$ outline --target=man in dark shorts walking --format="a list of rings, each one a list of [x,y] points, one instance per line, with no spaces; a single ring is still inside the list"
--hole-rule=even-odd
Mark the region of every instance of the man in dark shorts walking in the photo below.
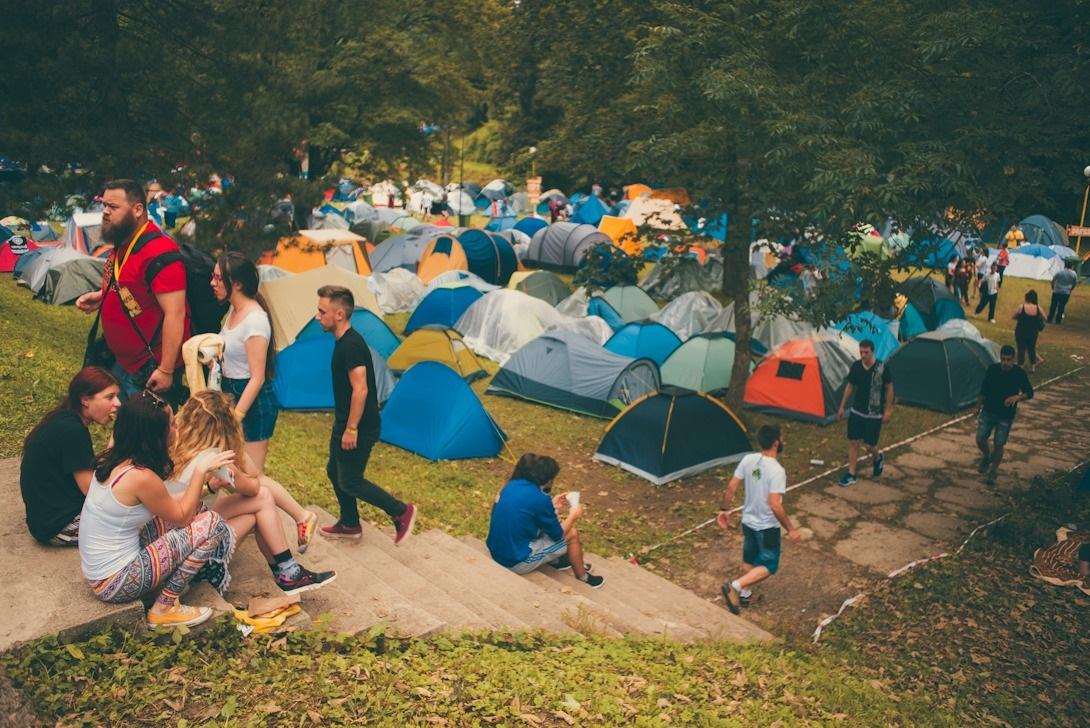
[[[875,358],[873,340],[864,340],[859,343],[860,360],[853,363],[847,377],[847,382],[838,414],[842,420],[848,407],[847,437],[849,441],[848,472],[838,481],[838,485],[846,487],[857,482],[856,469],[861,442],[872,457],[872,477],[880,477],[884,466],[884,457],[878,446],[882,426],[890,420],[894,402],[894,392],[890,367]]]
[[[362,500],[384,511],[391,519],[395,527],[394,543],[399,543],[412,532],[417,511],[413,504],[405,504],[365,477],[364,472],[372,449],[379,439],[380,424],[374,368],[369,348],[362,337],[351,325],[350,318],[354,309],[354,295],[349,289],[337,286],[324,286],[318,290],[319,299],[317,319],[324,330],[333,333],[336,339],[331,363],[335,410],[334,424],[330,439],[327,474],[333,485],[340,509],[339,519],[334,525],[321,527],[320,531],[325,537],[358,539],[362,537],[357,500]]]
[[[744,504],[741,519],[743,538],[743,562],[747,572],[721,587],[727,607],[735,614],[739,614],[741,606],[746,606],[751,595],[750,587],[766,579],[777,572],[780,560],[781,527],[787,530],[788,539],[795,543],[802,537],[783,507],[783,495],[786,491],[786,472],[778,460],[784,444],[780,427],[771,425],[764,425],[758,429],[757,442],[762,451],[746,455],[739,463],[727,487],[724,498],[724,508],[717,516],[717,525],[724,530],[730,528],[730,510],[737,488],[744,482]]]
[[[985,482],[990,485],[996,482],[998,467],[1002,459],[1004,447],[1008,439],[1019,402],[1034,397],[1033,388],[1024,370],[1015,363],[1016,350],[1011,345],[1004,345],[1000,352],[1000,362],[991,365],[985,374],[979,398],[980,408],[976,438],[982,456],[978,469],[980,473],[985,474]],[[994,447],[990,450],[988,441],[994,431]]]

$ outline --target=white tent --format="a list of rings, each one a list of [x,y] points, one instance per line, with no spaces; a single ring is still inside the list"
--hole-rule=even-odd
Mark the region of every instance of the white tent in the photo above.
[[[639,227],[645,225],[657,230],[687,230],[687,227],[677,211],[675,203],[669,200],[646,197],[642,197],[632,201],[623,216],[633,220],[634,224]]]
[[[1051,281],[1055,274],[1064,269],[1064,257],[1060,255],[1050,258],[1041,257],[1019,253],[1017,248],[1009,251],[1009,264],[1004,272],[1004,277],[1025,278],[1046,281]],[[997,251],[992,250],[990,256],[991,262],[995,262]]]
[[[479,276],[471,272],[459,270],[451,270],[438,275],[429,282],[425,290],[425,295],[436,288],[463,285],[470,286],[483,293],[499,290],[501,286],[489,283]]]
[[[555,330],[573,331],[589,338],[598,344],[604,344],[613,333],[606,322],[595,316],[580,318],[564,316],[546,302],[516,290],[502,289],[488,293],[470,306],[455,325],[455,329],[462,334],[464,342],[476,353],[504,365],[512,353],[546,331]]]
[[[262,264],[257,266],[260,281],[263,282],[269,280],[286,277],[292,275],[292,273],[278,266]]]
[[[393,207],[402,207],[402,196],[400,187],[391,180],[384,180],[371,186],[369,192],[371,196],[372,206],[376,208],[381,207],[391,207],[389,203],[390,196],[393,196]]]
[[[374,273],[366,278],[367,285],[375,296],[379,306],[384,313],[412,312],[425,294],[425,287],[421,280],[412,272],[403,268],[395,268],[383,273]]]
[[[651,314],[649,318],[670,328],[683,341],[706,330],[708,325],[722,312],[723,308],[716,299],[704,291],[693,291],[681,295],[669,303],[661,310]]]
[[[586,317],[590,298],[589,292],[585,286],[581,286],[565,299],[559,302],[556,306],[557,311],[565,316],[574,317]]]

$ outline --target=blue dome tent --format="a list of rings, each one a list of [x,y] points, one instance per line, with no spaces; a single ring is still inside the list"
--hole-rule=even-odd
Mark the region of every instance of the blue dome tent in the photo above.
[[[578,205],[570,219],[572,223],[583,224],[598,225],[604,215],[608,214],[608,210],[599,198],[593,195],[583,199]]]
[[[525,217],[516,222],[513,229],[523,233],[532,238],[537,231],[548,226],[548,224],[544,219],[535,217]]]
[[[401,378],[384,408],[381,427],[381,440],[434,461],[496,456],[502,451],[506,436],[493,420],[469,385],[453,370],[441,363],[422,361],[412,366]]]
[[[440,325],[445,328],[452,328],[465,311],[471,305],[483,295],[478,289],[467,285],[449,287],[440,287],[427,294],[416,307],[405,326],[404,333],[408,335],[420,328],[429,325]]]
[[[503,237],[478,229],[469,229],[458,234],[458,241],[465,253],[470,272],[474,273],[490,283],[503,286],[507,284],[511,276],[518,268],[518,258],[513,248]]]
[[[655,322],[635,322],[627,324],[617,331],[604,345],[605,349],[616,354],[633,358],[648,358],[661,367],[667,359],[683,343],[674,332],[662,324]]]
[[[897,348],[899,344],[890,327],[890,322],[871,311],[856,311],[841,321],[834,324],[833,328],[844,332],[857,341],[870,340],[875,344],[875,355],[879,360],[886,361]]]

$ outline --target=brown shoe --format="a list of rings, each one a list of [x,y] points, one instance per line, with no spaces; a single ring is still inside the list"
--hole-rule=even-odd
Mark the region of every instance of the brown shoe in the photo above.
[[[740,615],[741,609],[741,599],[739,595],[730,584],[724,584],[721,590],[728,609],[735,615]]]

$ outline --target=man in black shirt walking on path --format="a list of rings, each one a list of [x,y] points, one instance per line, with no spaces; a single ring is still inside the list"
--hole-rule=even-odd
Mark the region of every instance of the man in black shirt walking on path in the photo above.
[[[977,433],[977,444],[982,454],[978,472],[986,473],[985,483],[991,485],[996,482],[997,472],[1016,412],[1018,402],[1032,398],[1034,394],[1032,386],[1024,370],[1015,364],[1015,348],[1005,344],[1001,350],[999,363],[991,365],[986,372],[980,394],[980,409]],[[994,450],[989,450],[988,440],[994,430]]]
[[[883,473],[884,456],[878,446],[882,426],[890,421],[894,402],[894,394],[891,369],[886,364],[875,358],[875,347],[873,341],[866,339],[859,343],[860,359],[851,365],[837,418],[844,419],[846,408],[848,415],[847,438],[849,442],[848,470],[837,483],[845,488],[857,482],[856,470],[860,444],[864,445],[872,457],[872,475],[877,478]]]
[[[358,539],[362,536],[357,501],[362,500],[385,511],[395,525],[395,543],[399,543],[412,532],[417,510],[413,504],[405,504],[365,477],[364,472],[372,449],[380,436],[380,420],[373,363],[369,348],[362,337],[351,325],[351,316],[354,309],[354,296],[349,289],[337,286],[324,286],[318,290],[319,299],[317,319],[324,330],[333,334],[336,339],[331,363],[335,416],[329,447],[327,474],[333,484],[340,510],[339,520],[334,525],[321,527],[323,536]]]

